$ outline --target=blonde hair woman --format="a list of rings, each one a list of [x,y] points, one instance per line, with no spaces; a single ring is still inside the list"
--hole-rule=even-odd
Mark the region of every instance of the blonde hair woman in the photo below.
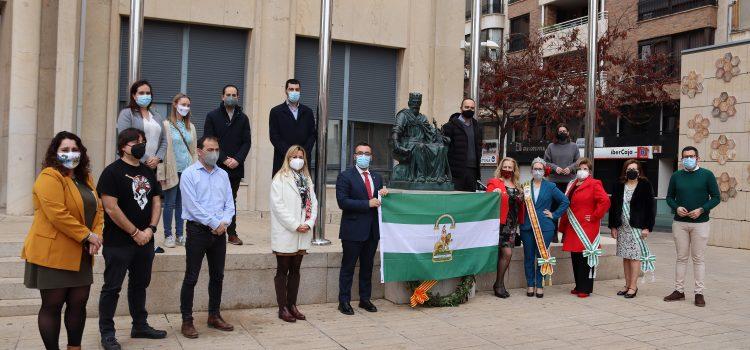
[[[504,285],[504,276],[507,270],[511,260],[512,252],[518,232],[519,223],[523,222],[523,193],[520,182],[520,172],[517,162],[512,158],[507,157],[502,159],[495,171],[494,177],[488,181],[487,192],[498,192],[501,196],[500,229],[498,256],[497,274],[495,283],[493,287],[495,296],[502,298],[506,298],[510,296]]]
[[[164,170],[159,177],[164,195],[163,223],[166,247],[173,248],[176,244],[184,246],[186,241],[183,234],[184,222],[182,218],[182,203],[179,185],[182,172],[189,166],[197,160],[196,146],[197,137],[194,125],[190,121],[190,108],[191,100],[186,94],[178,93],[173,99],[170,113],[168,119],[164,121],[162,127],[166,131],[167,149],[163,163]],[[172,235],[172,218],[175,222],[175,235]]]
[[[279,310],[279,318],[287,322],[293,322],[306,319],[304,315],[298,310],[296,304],[300,280],[300,268],[303,257],[311,244],[313,229],[317,214],[317,201],[309,171],[304,148],[295,144],[288,149],[280,170],[275,175],[272,181],[270,198],[271,216],[271,248],[277,259],[277,270],[274,280]]]

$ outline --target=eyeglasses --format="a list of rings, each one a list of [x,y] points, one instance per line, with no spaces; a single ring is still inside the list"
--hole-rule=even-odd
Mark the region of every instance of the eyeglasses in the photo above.
[[[355,152],[355,155],[360,156],[360,155],[371,156],[371,153],[369,152]]]

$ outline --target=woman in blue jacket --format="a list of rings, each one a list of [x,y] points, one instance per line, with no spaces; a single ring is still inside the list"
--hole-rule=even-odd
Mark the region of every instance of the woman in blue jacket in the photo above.
[[[570,204],[568,198],[557,188],[555,184],[544,179],[546,163],[542,158],[535,158],[532,162],[532,175],[533,179],[528,185],[524,186],[525,191],[529,192],[528,201],[533,201],[533,206],[535,210],[538,223],[541,230],[545,246],[548,250],[552,238],[555,233],[555,227],[554,222],[564,214]],[[532,227],[532,223],[529,215],[530,205],[527,204],[524,221],[520,228],[520,237],[523,243],[524,251],[524,264],[528,290],[526,295],[530,297],[536,295],[537,299],[543,297],[542,275],[536,259],[540,256]],[[557,203],[557,209],[553,212],[549,210],[553,207],[553,203]]]

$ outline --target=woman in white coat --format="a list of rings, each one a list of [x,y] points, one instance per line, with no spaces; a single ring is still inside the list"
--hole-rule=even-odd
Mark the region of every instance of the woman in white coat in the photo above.
[[[277,271],[274,279],[279,311],[279,318],[287,322],[293,322],[306,319],[304,315],[298,310],[296,304],[300,280],[300,268],[303,257],[310,248],[314,225],[317,214],[317,201],[306,161],[306,155],[303,147],[294,144],[287,152],[281,168],[273,178],[270,197],[271,217],[271,247],[277,259]]]

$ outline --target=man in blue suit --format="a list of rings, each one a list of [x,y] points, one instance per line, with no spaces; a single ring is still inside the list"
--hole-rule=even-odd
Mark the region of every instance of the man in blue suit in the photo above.
[[[339,280],[339,311],[347,315],[354,315],[354,310],[350,304],[351,298],[351,288],[355,267],[358,259],[360,264],[359,275],[359,307],[369,312],[376,312],[377,308],[371,301],[372,277],[373,263],[379,240],[378,208],[381,204],[377,195],[383,196],[387,195],[387,190],[383,185],[382,177],[378,174],[371,171],[369,167],[372,159],[372,147],[363,141],[355,145],[354,154],[355,166],[348,169],[338,175],[336,186],[336,196],[338,204],[342,212],[339,237],[342,241],[343,252]]]

